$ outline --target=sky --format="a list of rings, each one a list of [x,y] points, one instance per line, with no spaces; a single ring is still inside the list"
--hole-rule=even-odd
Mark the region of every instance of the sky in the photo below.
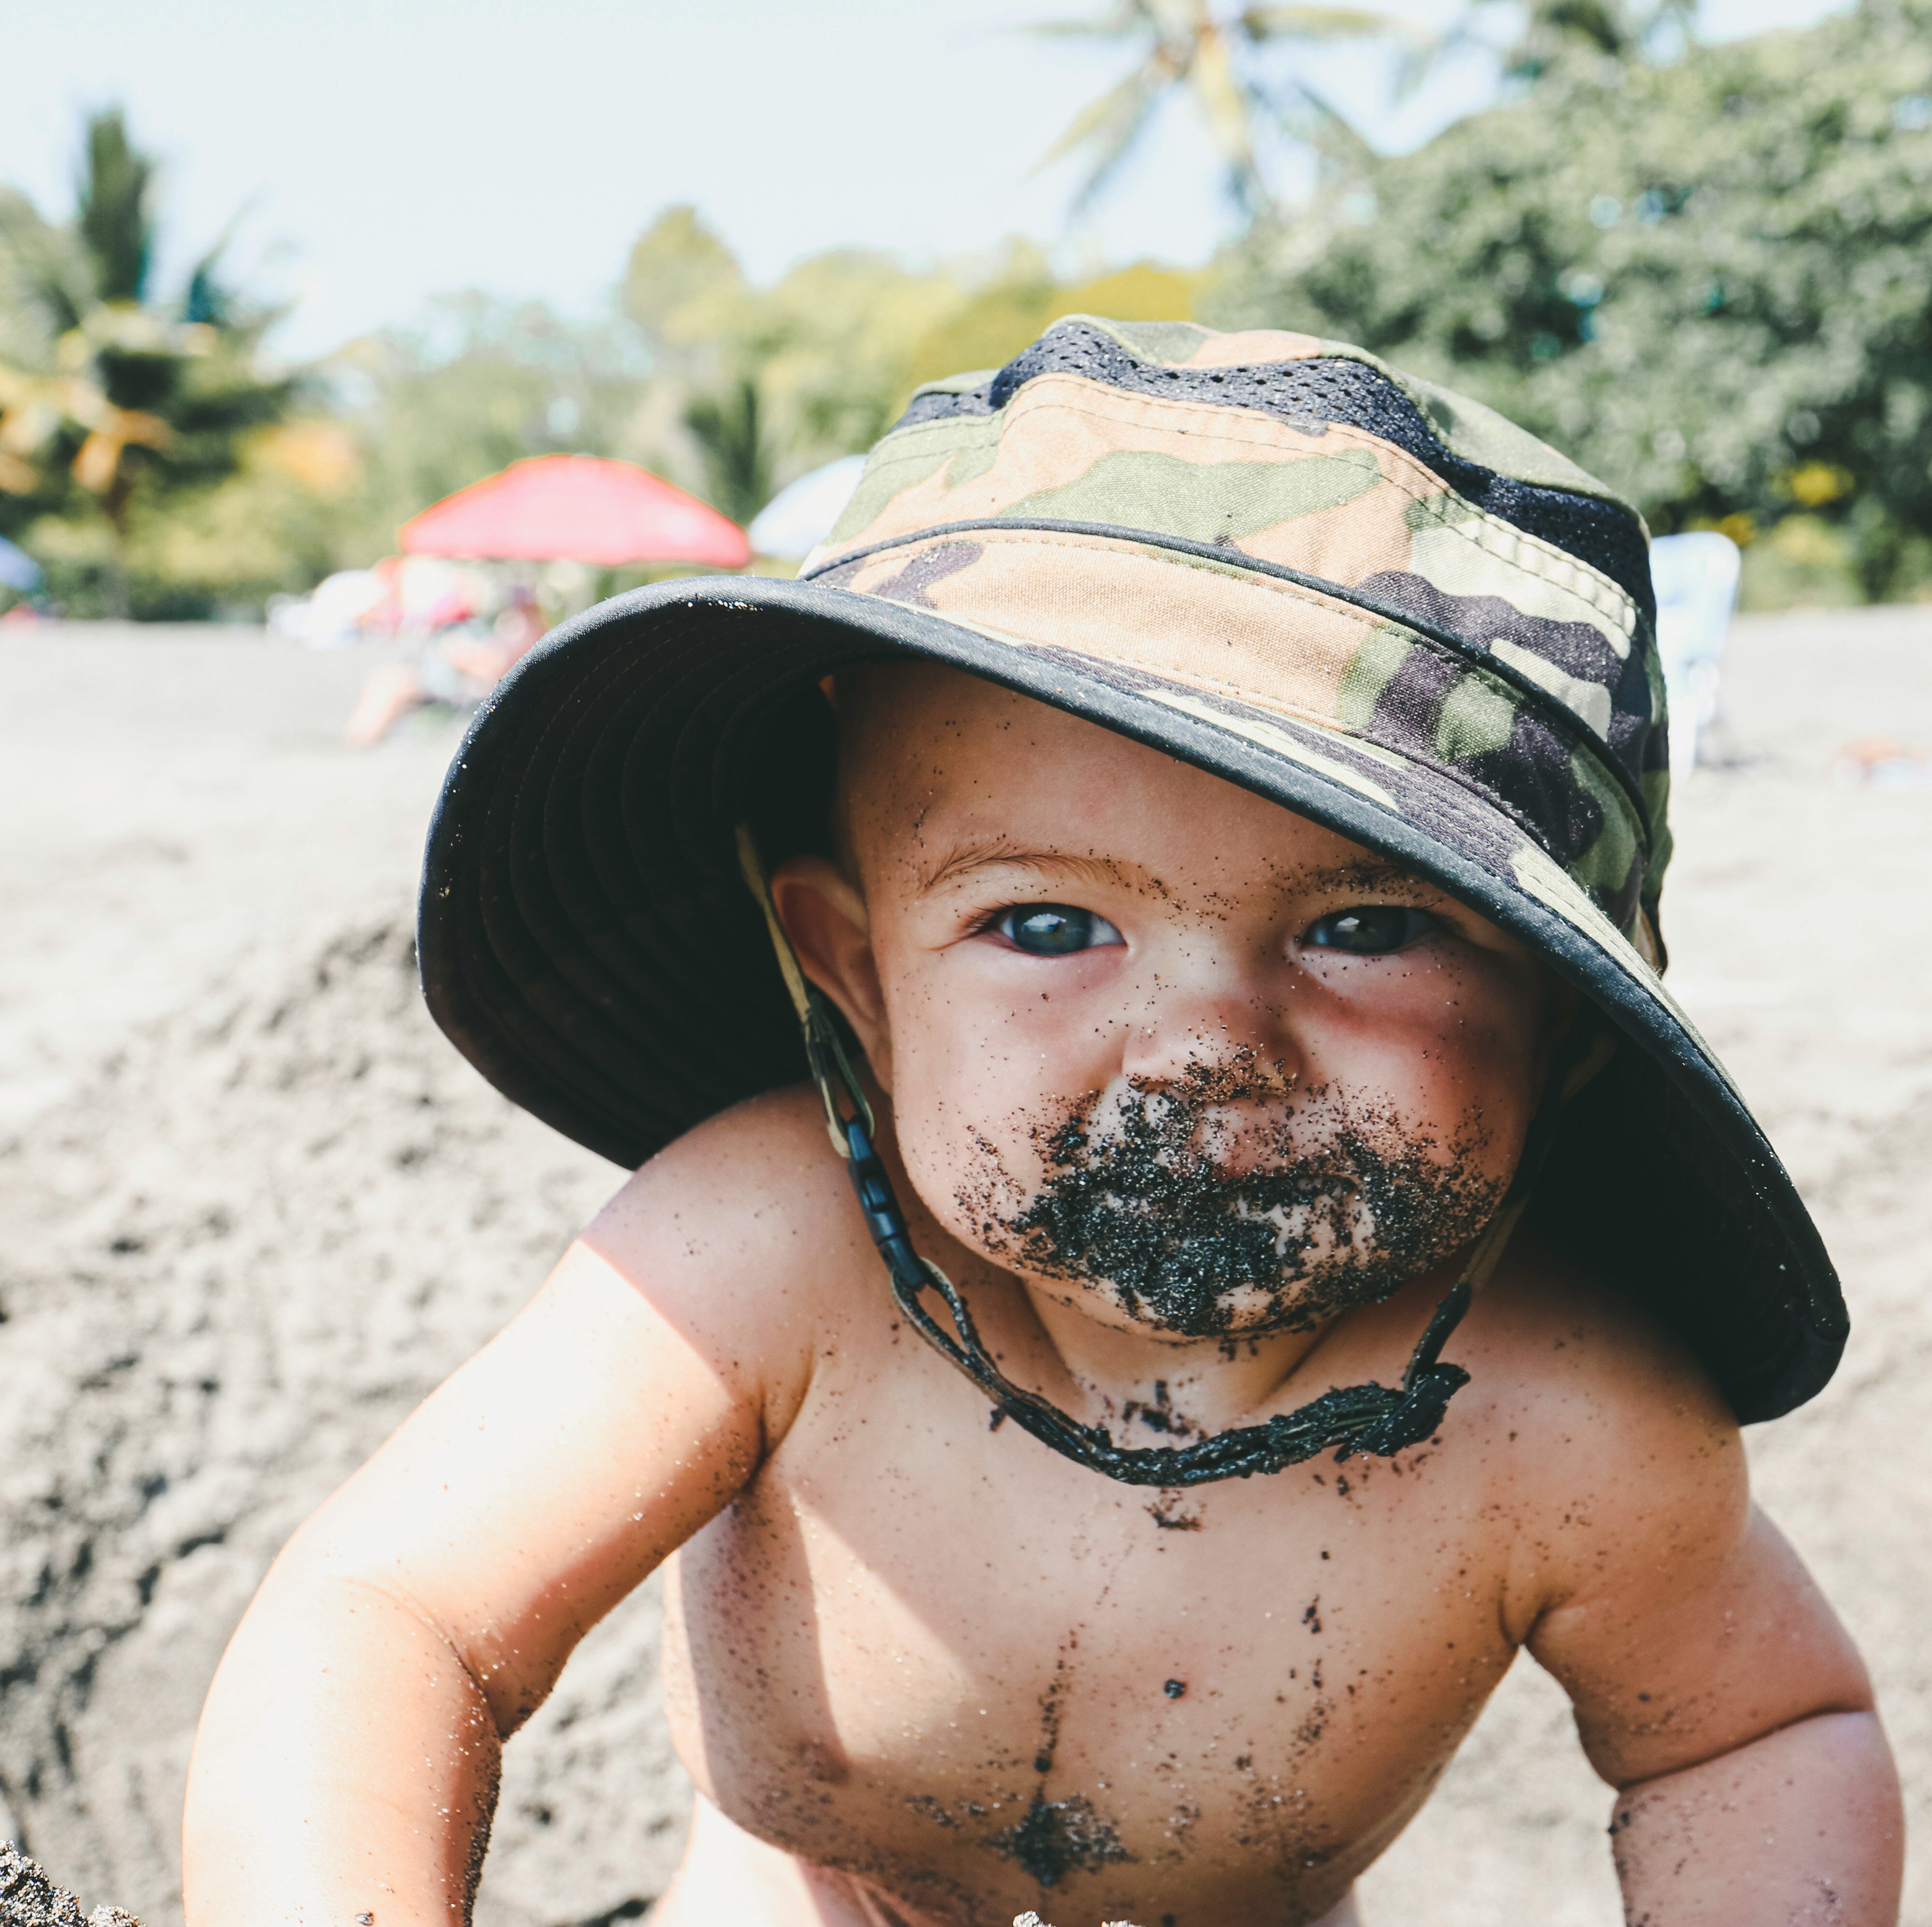
[[[762,280],[805,255],[842,244],[884,247],[916,262],[974,254],[1017,233],[1052,246],[1064,269],[1149,256],[1187,264],[1203,259],[1230,229],[1208,142],[1184,108],[1167,115],[1095,216],[1069,227],[1076,164],[1034,169],[1078,107],[1120,76],[1126,58],[1119,46],[1028,34],[1029,22],[1100,14],[1104,0],[8,0],[0,27],[10,85],[0,130],[0,175],[56,219],[70,212],[80,118],[91,107],[122,103],[136,140],[164,162],[159,279],[164,290],[238,216],[231,259],[247,282],[293,302],[275,346],[305,358],[377,325],[409,323],[435,293],[474,286],[590,316],[607,304],[632,239],[665,205],[692,202]],[[1391,109],[1385,67],[1366,49],[1336,48],[1319,59],[1322,88],[1379,146],[1411,147],[1486,97],[1493,70],[1477,56],[1447,65],[1420,94]],[[1703,0],[1700,31],[1710,39],[1811,22],[1846,0]],[[1451,18],[1453,0],[1384,0],[1423,26]]]

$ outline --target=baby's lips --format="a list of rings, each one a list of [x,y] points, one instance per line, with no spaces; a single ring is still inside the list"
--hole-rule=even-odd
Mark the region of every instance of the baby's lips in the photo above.
[[[1294,1110],[1278,1101],[1217,1105],[1202,1110],[1187,1149],[1203,1160],[1203,1176],[1220,1182],[1235,1180],[1261,1170],[1277,1170],[1318,1152],[1324,1146],[1298,1140],[1309,1134],[1295,1132]]]

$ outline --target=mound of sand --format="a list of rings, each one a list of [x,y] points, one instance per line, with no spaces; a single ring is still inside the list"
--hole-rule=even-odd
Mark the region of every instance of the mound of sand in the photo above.
[[[355,666],[192,637],[0,649],[0,805],[17,834],[0,852],[0,900],[22,905],[32,947],[0,959],[0,1080],[18,1071],[34,1094],[1,1110],[0,1336],[0,1823],[62,1881],[165,1927],[179,1920],[177,1839],[183,1768],[206,1682],[260,1574],[290,1530],[426,1392],[524,1302],[617,1174],[498,1100],[433,1031],[414,988],[406,928],[410,856],[449,737],[426,735],[358,766],[332,746]],[[1932,1656],[1914,1620],[1932,1585],[1932,1442],[1919,1419],[1932,1347],[1932,792],[1844,786],[1830,772],[1834,745],[1876,730],[1932,742],[1932,637],[1916,611],[1741,625],[1726,690],[1735,766],[1698,775],[1678,807],[1680,859],[1666,899],[1675,983],[1753,1098],[1808,1193],[1844,1272],[1858,1326],[1845,1369],[1812,1407],[1750,1440],[1760,1494],[1830,1591],[1871,1661],[1918,1822],[1932,1799]],[[584,1927],[642,1915],[668,1875],[688,1796],[658,1711],[656,1591],[647,1587],[585,1642],[548,1706],[508,1749],[504,1803],[478,1907],[484,1927]],[[1364,1919],[1459,1927],[1521,1917],[1553,1927],[1611,1927],[1622,1918],[1603,1835],[1610,1798],[1581,1761],[1562,1695],[1526,1662],[1511,1673],[1425,1812],[1363,1884]],[[1932,1857],[1915,1851],[1905,1919],[1932,1923]]]
[[[176,1914],[179,1799],[196,1706],[231,1628],[279,1543],[426,1392],[524,1301],[616,1175],[498,1100],[448,1049],[423,1014],[404,928],[379,922],[348,930],[299,964],[269,958],[137,1037],[88,1086],[0,1155],[0,1309],[6,1320],[0,1445],[5,1479],[0,1569],[0,1680],[5,1683],[5,1794],[34,1851],[61,1878],[161,1923]],[[572,1665],[570,1682],[513,1747],[483,1919],[505,1925],[628,1918],[660,1890],[685,1797],[656,1714],[656,1598],[646,1592],[600,1629]]]

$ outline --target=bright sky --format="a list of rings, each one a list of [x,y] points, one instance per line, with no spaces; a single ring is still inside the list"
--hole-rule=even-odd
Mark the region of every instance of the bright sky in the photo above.
[[[410,320],[434,292],[476,286],[588,314],[607,298],[634,235],[668,202],[694,202],[762,279],[808,253],[842,243],[884,246],[915,259],[974,252],[1016,232],[1058,244],[1070,258],[1202,259],[1228,229],[1208,145],[1185,112],[1170,115],[1094,220],[1069,238],[1064,218],[1074,169],[1034,177],[1031,166],[1080,106],[1122,71],[1119,46],[1028,35],[1024,22],[1101,13],[1105,0],[8,0],[0,24],[9,99],[0,124],[0,175],[55,217],[70,211],[80,116],[88,106],[124,102],[137,140],[164,160],[163,285],[244,208],[234,264],[298,301],[278,345],[308,356],[378,324]],[[1485,93],[1486,70],[1468,61],[1392,115],[1382,72],[1364,54],[1340,49],[1320,69],[1324,88],[1384,146],[1412,145]],[[1703,0],[1702,31],[1715,38],[1814,21],[1846,0]],[[1418,22],[1450,18],[1450,0],[1396,0]]]

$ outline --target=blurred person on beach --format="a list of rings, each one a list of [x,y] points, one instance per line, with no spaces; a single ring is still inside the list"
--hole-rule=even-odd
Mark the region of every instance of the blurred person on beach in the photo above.
[[[418,948],[436,1020],[493,1083],[634,1174],[506,1332],[453,1376],[288,1545],[236,1634],[207,1701],[190,1772],[183,1878],[190,1927],[328,1920],[384,1927],[464,1920],[488,1843],[501,1755],[590,1627],[659,1566],[670,1569],[666,1703],[699,1802],[662,1927],[979,1927],[1011,1921],[1353,1923],[1354,1881],[1414,1815],[1520,1650],[1557,1677],[1611,1800],[1610,1848],[1633,1922],[1881,1926],[1897,1919],[1904,1845],[1898,1781],[1861,1659],[1795,1554],[1752,1502],[1738,1426],[1789,1412],[1828,1381],[1846,1331],[1831,1262],[1750,1111],[1663,983],[1670,762],[1645,530],[1600,483],[1478,404],[1308,336],[1067,317],[1010,364],[922,388],[798,580],[665,583],[614,601],[517,667],[450,772],[425,862]]]
[[[473,711],[544,634],[546,626],[533,591],[516,584],[484,635],[472,633],[475,625],[457,619],[463,625],[428,639],[415,662],[381,664],[369,673],[344,728],[345,740],[352,747],[367,749],[380,742],[405,716],[431,703],[442,703],[458,712]]]

